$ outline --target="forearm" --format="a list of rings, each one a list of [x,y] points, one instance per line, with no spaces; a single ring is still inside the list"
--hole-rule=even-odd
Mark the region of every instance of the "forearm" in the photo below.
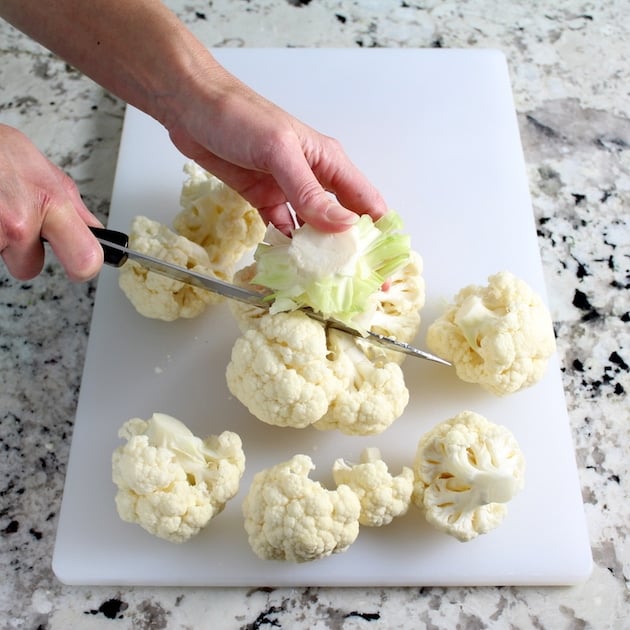
[[[177,116],[177,95],[181,93],[181,86],[210,73],[221,75],[224,71],[201,44],[160,0],[59,0],[51,3],[40,0],[0,0],[0,15],[19,29],[35,39],[116,95],[168,125],[165,117]]]

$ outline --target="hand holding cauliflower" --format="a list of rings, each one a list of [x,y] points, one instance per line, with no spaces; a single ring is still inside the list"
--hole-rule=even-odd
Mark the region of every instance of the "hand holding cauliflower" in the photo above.
[[[507,512],[506,504],[524,485],[524,458],[514,437],[505,427],[491,423],[482,416],[469,410],[439,424],[420,439],[414,463],[415,483],[412,501],[423,510],[429,523],[462,541],[468,541],[497,527],[503,520]]]
[[[555,339],[550,315],[541,298],[524,282],[509,272],[502,272],[489,277],[489,284],[484,287],[473,285],[464,288],[455,296],[454,301],[442,316],[432,323],[427,332],[427,345],[435,353],[452,362],[459,377],[465,381],[479,384],[496,395],[506,395],[532,385],[543,377],[549,358],[555,352]]]
[[[183,542],[195,535],[215,516],[221,512],[227,502],[238,492],[240,480],[245,469],[245,458],[240,438],[236,433],[225,431],[217,436],[211,436],[203,440],[197,437],[180,421],[166,414],[156,413],[146,421],[135,417],[128,421],[120,429],[119,436],[127,440],[125,444],[117,448],[112,455],[112,478],[118,489],[115,500],[119,515],[125,521],[138,524],[153,535],[177,543]]]
[[[327,490],[320,483],[309,478],[309,473],[314,467],[311,458],[305,455],[295,455],[292,459],[257,473],[242,506],[245,526],[251,548],[261,559],[289,561],[301,563],[314,560],[345,551],[357,539],[359,528],[360,501],[354,492],[343,484],[335,490]]]

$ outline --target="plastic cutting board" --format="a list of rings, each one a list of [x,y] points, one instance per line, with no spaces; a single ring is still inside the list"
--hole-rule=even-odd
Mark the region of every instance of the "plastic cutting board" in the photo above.
[[[407,358],[404,369],[411,397],[404,415],[385,433],[369,438],[348,437],[335,432],[281,429],[258,422],[228,392],[224,374],[237,330],[224,304],[195,319],[170,323],[148,320],[137,314],[117,287],[117,270],[104,269],[99,280],[52,568],[61,581],[73,584],[334,586],[571,584],[585,580],[591,569],[591,557],[558,361],[555,356],[542,383],[501,400],[475,386],[461,383],[449,368]],[[226,67],[255,89],[316,128],[341,140],[347,152],[404,218],[415,248],[424,258],[427,300],[417,344],[422,346],[427,324],[438,314],[440,305],[464,285],[485,282],[488,275],[504,269],[512,270],[544,295],[545,287],[506,61],[498,51],[382,49],[366,50],[308,49],[219,49],[215,54]],[[299,565],[260,561],[250,550],[242,523],[241,504],[254,472],[302,452],[312,456],[317,466],[312,477],[331,485],[331,465],[338,456],[355,461],[365,446],[379,446],[393,473],[412,461],[419,437],[433,425],[468,408],[512,429],[527,459],[526,488],[511,502],[506,520],[497,530],[464,544],[430,528],[416,508],[385,529],[364,529],[348,552],[315,562]],[[248,464],[239,494],[202,534],[182,546],[153,538],[138,526],[122,522],[116,513],[110,463],[120,425],[130,417],[149,417],[155,410],[175,415],[201,435],[230,429],[242,435]],[[169,225],[177,210],[185,160],[171,145],[163,128],[131,107],[125,119],[108,227],[127,231],[134,215],[143,214]]]

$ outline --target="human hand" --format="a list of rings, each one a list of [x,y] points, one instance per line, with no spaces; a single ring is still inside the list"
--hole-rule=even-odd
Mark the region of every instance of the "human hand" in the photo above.
[[[181,106],[164,114],[164,122],[175,145],[186,155],[214,174],[238,192],[261,212],[262,218],[287,233],[295,226],[287,206],[289,202],[300,221],[329,232],[343,231],[356,221],[357,215],[366,213],[376,219],[388,210],[381,195],[350,160],[336,140],[319,133],[260,96],[217,65],[212,68],[197,90],[192,80],[180,95]]]
[[[103,250],[86,225],[97,226],[101,225],[84,205],[74,182],[43,155],[21,132],[8,126],[0,124],[0,253],[10,273],[20,281],[34,278],[43,268],[45,254],[41,238],[47,240],[70,278],[76,281],[86,280],[96,275],[103,263]]]

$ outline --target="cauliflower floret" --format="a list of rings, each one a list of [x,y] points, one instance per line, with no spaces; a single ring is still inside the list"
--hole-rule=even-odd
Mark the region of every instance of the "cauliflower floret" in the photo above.
[[[356,540],[359,530],[360,501],[349,487],[341,485],[335,490],[328,490],[318,482],[309,478],[309,472],[315,468],[310,457],[298,454],[288,461],[257,473],[243,504],[243,514],[245,518],[245,528],[251,548],[261,559],[289,561],[300,563],[314,560],[345,551]]]
[[[409,394],[400,365],[395,362],[379,363],[372,361],[362,352],[355,338],[331,329],[328,333],[328,340],[331,353],[329,360],[330,366],[340,385],[338,392],[331,401],[326,412],[313,426],[321,430],[337,429],[347,435],[372,435],[381,433],[391,425],[403,412],[409,400]]]
[[[181,211],[174,219],[173,226],[177,232],[203,247],[207,252],[212,266],[223,270],[231,277],[235,265],[241,258],[245,252],[251,249],[261,241],[265,232],[265,225],[257,210],[235,191],[220,180],[193,162],[184,165],[184,170],[188,177],[183,184],[180,196]]]
[[[326,412],[330,401],[339,389],[339,384],[328,362],[325,332],[321,325],[300,311],[290,313],[266,314],[260,318],[258,327],[249,330],[236,340],[226,372],[226,378],[229,390],[260,420],[273,425],[303,428],[318,420]]]
[[[551,317],[541,298],[524,282],[509,272],[502,272],[489,277],[488,285],[484,287],[473,285],[463,288],[454,298],[454,304],[450,305],[444,314],[431,324],[427,333],[427,345],[435,353],[452,362],[460,379],[478,384],[496,395],[506,395],[532,385],[541,379],[545,371],[549,357],[555,352],[555,341]]]
[[[507,512],[506,504],[524,485],[525,461],[517,441],[507,428],[492,423],[482,416],[470,411],[465,411],[439,424],[421,438],[414,462],[415,483],[412,501],[424,511],[426,520],[437,528],[463,541],[468,541],[497,527],[503,520]]]
[[[404,467],[399,475],[394,476],[389,472],[387,464],[382,460],[379,448],[367,448],[362,452],[359,464],[348,464],[342,459],[337,459],[333,465],[333,478],[337,485],[344,484],[350,487],[358,497],[361,503],[360,524],[365,526],[378,527],[389,524],[393,519],[406,513],[409,507],[414,486],[414,475],[412,469],[408,467]]]
[[[195,436],[180,420],[164,414],[156,413],[146,421],[139,418],[130,419],[119,429],[119,437],[128,440],[125,444],[117,448],[112,455],[112,478],[118,489],[115,499],[119,515],[125,521],[138,524],[152,534],[175,543],[181,543],[196,535],[211,519],[222,511],[226,503],[238,492],[240,480],[245,469],[245,458],[240,437],[236,433],[225,431],[217,436],[211,436],[203,440]]]
[[[149,271],[130,259],[119,271],[119,286],[138,312],[145,317],[171,321],[180,318],[193,318],[202,313],[209,304],[215,303],[222,299],[208,291],[194,287]],[[213,268],[204,249],[182,236],[177,235],[160,223],[138,215],[133,220],[129,237],[129,247],[140,252],[206,275],[212,275],[223,280],[228,279],[218,270]]]

